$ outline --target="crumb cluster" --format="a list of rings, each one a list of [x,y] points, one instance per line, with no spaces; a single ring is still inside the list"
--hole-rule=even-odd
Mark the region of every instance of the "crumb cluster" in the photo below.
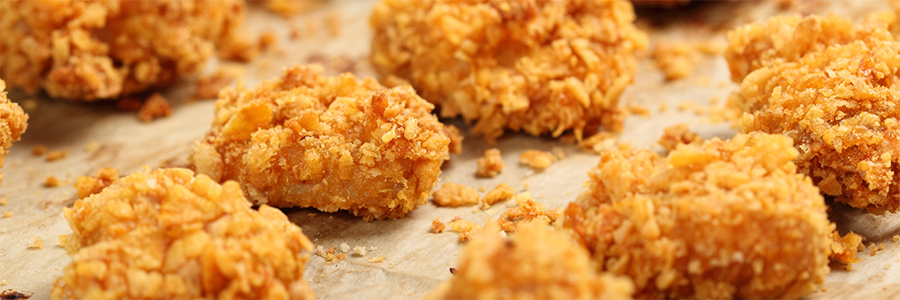
[[[443,131],[443,126],[431,112],[433,105],[423,100],[408,86],[387,89],[370,77],[359,81],[350,73],[335,77],[323,77],[321,68],[316,66],[297,66],[287,68],[281,77],[265,82],[252,90],[240,85],[224,89],[215,105],[215,119],[206,137],[197,143],[190,159],[197,171],[218,181],[237,180],[252,202],[281,207],[312,207],[329,212],[347,210],[366,220],[402,217],[419,205],[426,203],[441,172],[440,167],[449,156],[448,147],[450,140]]]
[[[879,214],[896,211],[900,208],[900,141],[896,135],[900,127],[900,46],[882,22],[869,21],[853,25],[850,20],[835,15],[802,17],[798,16],[774,17],[763,23],[750,24],[731,31],[729,37],[731,44],[726,53],[733,80],[741,82],[741,91],[730,101],[745,112],[740,124],[744,132],[782,133],[792,138],[799,155],[795,160],[799,173],[808,174],[823,192],[841,202]]]
[[[434,204],[439,206],[452,207],[464,206],[476,204],[479,202],[479,196],[478,191],[473,188],[450,182],[444,184],[441,188],[434,192],[433,197]]]
[[[500,150],[495,148],[492,148],[485,151],[484,156],[478,159],[477,162],[476,176],[481,177],[492,178],[497,176],[505,167],[505,163],[503,162]]]
[[[11,87],[20,87],[32,94],[43,88],[51,97],[79,101],[90,101],[112,98],[173,84],[181,77],[198,71],[217,48],[225,52],[243,52],[248,44],[239,33],[245,14],[244,2],[239,0],[215,0],[130,1],[126,0],[98,1],[0,1],[0,10],[5,14],[0,29],[0,57],[4,58],[0,68],[0,77],[6,79]]]
[[[589,172],[588,190],[566,208],[564,224],[578,241],[589,250],[600,269],[633,278],[637,292],[634,298],[712,298],[719,299],[742,298],[798,298],[816,290],[828,271],[834,225],[828,221],[824,200],[808,177],[797,173],[793,160],[798,154],[789,137],[760,133],[738,134],[730,142],[715,138],[702,144],[682,144],[662,159],[654,152],[632,149],[626,145],[601,153],[600,163]]]
[[[597,124],[608,130],[621,130],[625,115],[618,105],[620,93],[633,81],[636,65],[636,53],[646,47],[647,37],[632,24],[635,18],[632,3],[622,0],[574,1],[488,1],[448,1],[426,0],[412,5],[406,0],[385,0],[377,4],[369,20],[374,30],[371,59],[373,67],[389,82],[408,81],[425,98],[439,106],[442,117],[460,117],[473,123],[472,132],[492,142],[507,129],[538,135],[548,133],[557,138],[569,129],[580,139],[583,131],[596,129]]]
[[[196,175],[185,169],[163,169],[136,173],[111,182],[102,192],[77,200],[72,208],[64,208],[64,214],[74,233],[65,238],[65,246],[73,259],[51,289],[53,299],[197,299],[201,298],[310,299],[314,296],[303,275],[312,245],[300,228],[290,222],[280,210],[264,205],[254,211],[236,182],[230,181],[221,185],[204,175]]]

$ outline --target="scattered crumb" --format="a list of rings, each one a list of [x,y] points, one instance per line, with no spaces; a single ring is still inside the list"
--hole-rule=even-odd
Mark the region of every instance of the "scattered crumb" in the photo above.
[[[506,201],[510,199],[514,196],[515,192],[512,187],[505,183],[501,183],[492,190],[485,195],[481,200],[483,209],[488,209],[492,205],[497,202]]]
[[[35,156],[40,156],[44,154],[47,150],[45,146],[41,144],[37,144],[39,145],[34,146],[32,150],[32,154]]]
[[[367,251],[365,247],[363,246],[354,246],[353,249],[354,255],[361,256],[365,256]]]
[[[3,206],[8,205],[9,201],[9,200],[7,196],[3,196],[5,197],[0,198],[0,206]],[[897,237],[898,236],[895,236],[895,242]]]
[[[479,192],[485,192],[486,190],[487,189],[483,186],[479,186],[478,189]]]
[[[520,165],[524,165],[532,168],[538,170],[542,170],[550,166],[557,159],[551,153],[543,151],[535,150],[527,150],[520,155],[519,160]]]
[[[323,246],[320,245],[316,247],[316,254],[324,258],[326,255],[327,254]]]
[[[530,188],[530,183],[529,181],[525,181],[523,185],[523,189],[526,191],[528,191]]]
[[[341,31],[340,16],[337,11],[331,10],[324,19],[324,23],[327,29],[329,34],[333,37],[339,36]]]
[[[43,249],[44,247],[44,243],[42,239],[38,236],[32,236],[33,242],[27,247],[30,249]]]
[[[886,266],[885,264],[885,270],[890,270],[890,268],[891,264],[887,264]]]
[[[220,70],[209,76],[202,76],[195,81],[194,94],[188,98],[188,102],[206,99],[216,99],[220,90],[229,85],[234,81],[235,77],[221,70]]]
[[[261,34],[258,40],[258,46],[260,50],[264,51],[268,49],[272,46],[276,44],[278,40],[275,34],[272,30],[267,30]]]
[[[46,161],[53,161],[61,159],[67,157],[68,153],[69,152],[65,149],[61,150],[48,152],[46,156]]]
[[[8,281],[6,280],[2,280],[1,282],[0,280],[0,285],[4,286],[8,285]]]
[[[868,248],[869,252],[869,255],[872,256],[876,255],[879,252],[884,249],[884,244],[880,244],[877,246],[873,243],[871,243]]]
[[[161,117],[169,117],[172,113],[172,109],[165,97],[158,93],[154,93],[145,100],[138,113],[138,119],[143,122],[147,123]]]
[[[896,242],[900,241],[900,235],[895,235],[892,237],[892,241]]]
[[[846,264],[849,271],[851,264],[861,261],[856,255],[862,245],[862,237],[859,235],[851,232],[842,237],[836,229],[831,235],[832,241],[831,249],[832,253],[829,257],[833,260]]]
[[[59,246],[65,248],[66,244],[65,241],[68,236],[69,235],[60,235],[58,238],[58,242]]]
[[[440,217],[436,217],[432,222],[430,229],[435,233],[441,233],[445,230],[446,226],[445,224],[440,221]]]
[[[351,249],[351,247],[346,243],[341,243],[340,248],[341,252],[346,253],[348,253]]]
[[[691,43],[683,41],[660,40],[656,45],[653,51],[653,58],[656,62],[657,66],[664,74],[667,81],[677,80],[689,76],[696,65],[696,59]]]
[[[307,216],[311,218],[314,217],[318,216],[317,215],[317,213],[308,213]]]
[[[668,109],[668,104],[666,103],[660,103],[659,107],[659,111],[662,112],[666,112]]]
[[[90,153],[94,151],[99,148],[99,143],[95,141],[91,141],[84,146],[84,150],[86,153]]]
[[[368,260],[371,263],[379,263],[383,261],[384,261],[385,257],[384,255],[380,255],[382,256],[375,257]]]
[[[346,259],[346,255],[344,253],[340,253],[334,256],[339,260],[343,260]]]
[[[52,175],[50,175],[45,178],[44,185],[46,187],[56,187],[61,185],[61,181],[59,179]]]
[[[567,156],[562,148],[558,147],[552,147],[551,149],[551,153],[552,153],[556,156],[557,160],[564,160]]]
[[[608,132],[604,131],[596,134],[580,142],[578,146],[583,150],[594,153],[599,153],[605,150],[612,149],[616,144],[616,140],[614,136]]]
[[[326,253],[326,254],[325,258],[326,262],[330,262],[336,259],[336,256],[332,253]]]
[[[463,241],[468,241],[475,237],[482,227],[474,222],[461,219],[460,217],[455,217],[449,224],[452,230],[459,233],[459,240],[465,242]]]
[[[505,166],[505,164],[502,160],[501,154],[499,149],[493,148],[485,151],[484,156],[478,159],[477,163],[477,167],[476,176],[481,177],[493,178],[499,174]]]
[[[675,150],[676,147],[681,144],[697,144],[702,143],[702,139],[695,133],[689,130],[688,126],[685,124],[680,124],[671,126],[664,129],[664,134],[657,142],[668,151]]]
[[[631,114],[634,114],[639,115],[643,117],[648,117],[650,116],[649,109],[644,106],[636,104],[627,104],[626,107]]]
[[[4,220],[6,218],[12,217],[14,214],[14,212],[8,211],[4,212],[3,211],[3,216]]]
[[[478,203],[479,199],[478,192],[473,188],[451,182],[447,182],[438,190],[433,193],[433,201],[436,205],[453,207],[473,205]]]
[[[519,194],[515,195],[515,200],[516,206],[508,209],[501,214],[498,221],[503,231],[510,232],[514,232],[518,223],[522,221],[540,220],[546,223],[550,223],[560,218],[563,212],[562,208],[547,210],[544,204],[537,202],[527,191]]]

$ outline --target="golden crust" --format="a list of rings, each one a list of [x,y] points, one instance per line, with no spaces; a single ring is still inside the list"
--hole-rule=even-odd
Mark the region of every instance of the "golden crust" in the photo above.
[[[499,226],[492,222],[465,247],[460,254],[454,276],[427,295],[425,299],[629,299],[634,288],[627,278],[616,277],[609,274],[598,274],[592,269],[588,253],[582,248],[575,244],[564,234],[550,230],[544,222],[526,222],[519,226],[519,230],[507,241],[498,234]]]
[[[0,168],[2,168],[4,160],[13,142],[20,140],[22,134],[26,131],[27,127],[28,116],[19,105],[10,101],[7,97],[6,86],[4,80],[0,79]],[[3,174],[0,172],[0,184],[2,184]]]
[[[900,130],[900,45],[881,22],[864,22],[854,26],[849,20],[834,15],[823,17],[775,17],[762,24],[752,24],[729,32],[731,43],[727,56],[734,80],[742,80],[740,93],[730,101],[745,112],[740,124],[744,132],[761,131],[769,133],[782,133],[792,138],[800,154],[795,161],[801,173],[808,174],[824,193],[835,197],[838,201],[879,214],[900,209],[900,140],[895,133]]]
[[[116,0],[108,1],[43,1],[12,0],[0,2],[0,9],[4,14],[0,27],[0,55],[4,60],[0,67],[0,76],[7,79],[11,87],[20,87],[33,94],[41,87],[52,97],[72,100],[87,101],[117,97],[172,84],[181,77],[199,70],[213,51],[214,45],[234,44],[238,37],[235,32],[242,25],[244,16],[244,2],[239,0],[187,0],[141,1]]]
[[[135,173],[114,181],[101,192],[76,201],[73,208],[65,208],[64,213],[73,232],[64,242],[73,259],[52,287],[51,296],[55,299],[198,299],[202,298],[311,299],[315,296],[302,276],[312,245],[300,228],[295,225],[279,210],[262,204],[257,212],[243,196],[238,184],[230,181],[220,185],[205,175],[196,176],[187,169],[163,169]]]
[[[808,177],[796,173],[792,160],[798,155],[789,138],[779,135],[753,133],[736,135],[730,142],[714,139],[701,145],[681,144],[664,159],[653,152],[631,149],[625,146],[602,153],[599,164],[589,172],[589,191],[584,193],[566,209],[565,225],[590,252],[600,269],[632,277],[637,291],[636,298],[699,298],[703,299],[762,298],[797,298],[814,291],[829,271],[828,263],[834,225],[828,221],[824,200]]]
[[[442,163],[449,158],[448,147],[450,140],[443,131],[443,125],[430,113],[433,106],[416,95],[409,85],[387,89],[369,77],[358,82],[351,73],[333,77],[322,76],[320,67],[298,66],[287,68],[282,76],[250,90],[240,85],[224,89],[216,103],[216,116],[207,137],[196,144],[191,161],[196,170],[218,181],[233,180],[239,181],[252,202],[280,207],[312,207],[329,212],[347,210],[367,220],[402,217],[419,205],[426,203],[439,176]]]
[[[424,98],[440,106],[441,117],[462,116],[467,122],[475,122],[472,132],[491,141],[503,134],[504,129],[521,130],[533,135],[549,133],[556,137],[571,129],[579,139],[586,127],[600,125],[609,130],[620,130],[625,116],[618,106],[619,95],[632,82],[636,66],[636,52],[646,47],[647,37],[632,25],[635,18],[631,2],[619,0],[536,1],[530,0],[490,1],[384,0],[376,6],[369,21],[374,30],[371,59],[373,66],[385,79],[400,78],[409,81]]]

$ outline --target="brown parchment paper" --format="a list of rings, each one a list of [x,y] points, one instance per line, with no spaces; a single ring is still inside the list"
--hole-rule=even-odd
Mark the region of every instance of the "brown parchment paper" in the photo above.
[[[148,124],[139,122],[134,114],[117,111],[112,103],[75,104],[12,92],[10,98],[20,103],[37,99],[38,106],[29,110],[30,124],[23,140],[13,145],[2,173],[6,175],[0,194],[10,200],[0,211],[15,213],[12,217],[0,219],[0,279],[9,283],[1,288],[34,293],[35,299],[48,299],[51,284],[70,260],[58,243],[58,236],[71,232],[60,211],[76,201],[72,184],[77,176],[93,174],[102,167],[116,167],[126,174],[149,167],[185,166],[193,141],[203,136],[213,118],[213,101],[186,102],[194,87],[189,79],[163,92],[174,106],[174,115]],[[473,211],[473,207],[440,208],[428,203],[400,220],[365,222],[346,213],[324,213],[311,209],[285,209],[292,221],[300,226],[315,244],[330,248],[344,244],[367,247],[366,257],[352,256],[332,263],[313,255],[305,274],[319,299],[420,299],[440,282],[452,276],[449,272],[461,247],[456,232],[430,233],[430,221],[437,217],[446,222],[456,216],[483,224],[487,218],[496,218],[507,206],[501,203],[486,211]],[[249,31],[254,37],[265,31],[273,31],[280,43],[249,64],[210,62],[205,73],[223,68],[242,73],[241,80],[250,86],[279,74],[284,65],[311,62],[321,62],[331,74],[349,70],[362,76],[374,75],[365,60],[372,35],[367,18],[375,2],[370,0],[330,1],[310,12],[286,20],[250,4]],[[487,190],[506,182],[520,192],[527,190],[549,208],[562,207],[582,192],[587,170],[597,163],[597,157],[554,139],[511,133],[490,146],[476,137],[466,136],[463,155],[455,155],[444,165],[440,183],[453,182]],[[730,138],[736,131],[726,123],[711,123],[706,115],[677,109],[684,102],[701,107],[720,106],[737,86],[730,81],[726,63],[720,56],[700,56],[693,74],[686,78],[668,83],[647,54],[640,61],[636,82],[622,95],[622,102],[644,106],[650,110],[650,117],[630,116],[618,140],[643,148],[660,149],[655,143],[665,127],[684,122],[706,139],[715,136]],[[662,38],[725,41],[725,32],[734,26],[776,14],[833,12],[859,20],[870,12],[887,8],[887,1],[845,1],[714,1],[697,3],[672,10],[640,8],[638,25],[650,32],[650,45]],[[896,298],[900,290],[900,243],[891,241],[892,236],[900,233],[900,213],[877,216],[833,203],[831,217],[842,233],[851,230],[864,236],[867,244],[885,244],[885,249],[871,257],[867,251],[858,255],[863,260],[848,271],[840,264],[834,264],[821,291],[807,296],[811,299],[830,298]],[[539,174],[518,165],[518,154],[528,149],[548,150],[559,146],[568,156]],[[498,147],[507,166],[495,179],[474,178],[476,161],[487,148]],[[50,163],[31,154],[32,147],[42,143],[49,151],[67,149],[68,157]],[[43,187],[44,178],[50,174],[63,180],[66,186],[51,188]],[[34,235],[44,239],[45,249],[27,249]],[[325,20],[338,19],[339,35],[330,34]],[[288,38],[292,27],[299,27],[303,37],[293,40]],[[458,120],[444,120],[466,131],[466,125]],[[87,153],[84,147],[94,141],[100,147]],[[371,264],[368,259],[384,255],[385,261]],[[669,108],[660,113],[661,103]]]

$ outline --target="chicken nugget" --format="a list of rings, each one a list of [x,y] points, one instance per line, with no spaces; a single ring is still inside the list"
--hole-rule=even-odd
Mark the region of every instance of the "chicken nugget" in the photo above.
[[[409,81],[424,98],[438,105],[442,117],[462,116],[467,122],[475,122],[472,131],[490,141],[502,135],[505,129],[524,131],[532,135],[550,134],[555,137],[570,129],[580,141],[583,131],[595,131],[599,125],[606,129],[619,131],[626,116],[618,106],[620,94],[633,80],[636,67],[636,53],[646,47],[647,37],[633,25],[635,16],[631,2],[620,0],[584,0],[562,1],[512,0],[443,1],[439,0],[408,1],[404,0],[383,0],[376,6],[370,18],[374,33],[370,59],[376,71],[387,79],[397,78]]]
[[[227,48],[242,42],[241,36],[236,33],[242,25],[245,13],[244,2],[240,0],[186,0],[140,1],[122,0],[100,1],[75,0],[63,1],[43,1],[12,0],[0,2],[3,20],[0,24],[0,57],[4,57],[0,69],[0,76],[6,79],[11,87],[23,88],[31,94],[43,89],[52,97],[78,101],[90,101],[113,98],[173,84],[185,75],[198,71],[213,53],[215,47]]]
[[[863,22],[854,26],[849,19],[831,15],[805,17],[793,16],[773,18],[764,23],[747,25],[728,33],[731,44],[726,54],[734,81],[741,81],[741,90],[731,100],[731,104],[745,112],[740,122],[743,132],[782,133],[792,138],[799,155],[795,160],[799,172],[810,176],[821,191],[840,202],[878,214],[897,211],[900,206],[900,137],[895,133],[900,132],[900,44],[881,22]]]
[[[56,299],[311,299],[315,296],[302,275],[313,246],[300,228],[295,225],[279,210],[262,204],[257,212],[243,196],[239,185],[231,180],[221,185],[204,175],[196,175],[190,170],[178,168],[139,172],[116,180],[100,192],[76,201],[73,208],[64,208],[64,214],[74,233],[67,236],[64,243],[73,261],[63,269],[63,274],[52,287],[51,297]]]
[[[22,134],[26,131],[27,127],[28,116],[19,105],[10,101],[7,97],[6,86],[4,80],[0,79],[0,168],[2,168],[4,160],[13,142],[20,140]],[[0,173],[0,184],[2,184],[3,177],[3,173]]]
[[[359,81],[349,73],[336,77],[324,77],[320,66],[298,66],[287,68],[281,77],[264,83],[251,90],[240,85],[224,89],[216,103],[216,117],[206,138],[198,142],[190,159],[196,170],[218,181],[238,180],[251,202],[279,207],[312,207],[328,212],[347,210],[367,220],[402,217],[419,205],[426,203],[441,172],[440,167],[449,157],[448,148],[450,140],[443,130],[443,126],[431,112],[433,105],[421,99],[409,85],[387,89],[370,77]]]
[[[728,142],[715,138],[702,144],[681,144],[664,159],[649,151],[632,149],[625,145],[602,153],[599,164],[589,172],[588,190],[565,210],[564,226],[570,229],[576,239],[590,251],[597,266],[603,270],[633,278],[637,293],[634,298],[669,299],[693,298],[704,299],[743,299],[798,298],[816,290],[830,270],[828,265],[834,224],[829,222],[823,197],[807,176],[797,173],[792,161],[798,154],[789,137],[761,133],[739,134]]]
[[[460,252],[457,266],[453,277],[440,285],[424,298],[429,299],[629,299],[634,288],[629,279],[608,274],[598,274],[591,267],[587,251],[572,242],[570,238],[563,233],[550,230],[545,222],[527,222],[522,224],[516,232],[508,241],[497,233],[500,229],[496,222],[492,222]]]

